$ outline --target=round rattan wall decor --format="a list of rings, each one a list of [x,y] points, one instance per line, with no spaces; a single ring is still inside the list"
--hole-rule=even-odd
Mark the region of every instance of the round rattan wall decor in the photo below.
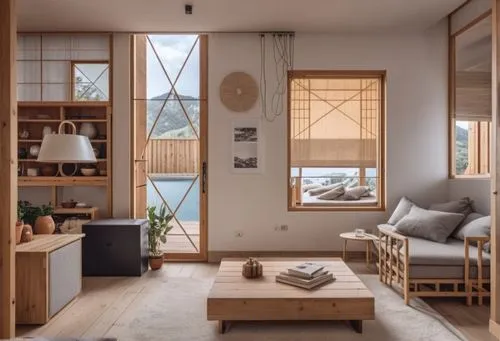
[[[223,104],[230,110],[236,112],[244,112],[250,110],[256,103],[258,96],[258,86],[252,76],[244,72],[233,72],[226,76],[221,83],[220,88],[220,98]]]

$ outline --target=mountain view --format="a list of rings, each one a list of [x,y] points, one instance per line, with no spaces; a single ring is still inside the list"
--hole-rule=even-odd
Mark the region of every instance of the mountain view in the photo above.
[[[456,146],[455,150],[456,154],[456,174],[463,174],[468,165],[468,130],[457,125],[456,126],[456,130],[455,134],[456,138]]]
[[[195,138],[196,136],[191,125],[185,115],[182,106],[186,111],[194,128],[199,133],[200,116],[199,115],[200,109],[199,100],[194,97],[179,95],[178,99],[174,94],[171,94],[166,103],[151,135],[152,138]],[[148,132],[151,129],[164,102],[168,95],[168,92],[159,96],[155,97],[148,101],[147,110],[147,120]]]

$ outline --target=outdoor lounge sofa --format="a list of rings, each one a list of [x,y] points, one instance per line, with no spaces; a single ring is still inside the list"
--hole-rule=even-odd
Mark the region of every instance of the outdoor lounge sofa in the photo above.
[[[483,303],[483,297],[489,296],[490,270],[489,235],[489,226],[485,226],[492,221],[477,213],[469,213],[465,209],[464,219],[452,232],[449,236],[439,242],[421,237],[409,235],[415,232],[403,233],[398,228],[400,224],[383,224],[378,226],[379,232],[378,252],[379,260],[378,264],[380,281],[392,287],[396,286],[402,289],[405,302],[407,305],[412,297],[429,297],[444,296],[465,297],[467,305],[471,305],[473,297],[477,297],[479,306]],[[431,206],[429,211],[436,209]],[[469,198],[464,198],[462,203]],[[481,228],[476,227],[482,224]],[[431,214],[436,212],[427,212]]]

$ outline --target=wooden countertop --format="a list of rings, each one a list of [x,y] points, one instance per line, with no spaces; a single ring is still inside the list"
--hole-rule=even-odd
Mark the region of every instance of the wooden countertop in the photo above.
[[[66,245],[81,239],[86,235],[83,234],[55,234],[51,235],[34,235],[34,239],[30,242],[20,244],[16,246],[16,252],[31,252],[48,253],[58,249]]]

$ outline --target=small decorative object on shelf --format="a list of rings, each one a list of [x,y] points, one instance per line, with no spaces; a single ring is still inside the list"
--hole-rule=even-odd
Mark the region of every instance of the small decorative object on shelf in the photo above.
[[[37,157],[40,151],[40,145],[36,144],[31,146],[29,152],[31,156],[36,157]]]
[[[27,171],[27,176],[38,176],[39,174],[39,169],[37,168],[28,168]]]
[[[93,166],[82,166],[80,170],[81,174],[84,176],[95,176],[97,172],[96,168]]]
[[[49,134],[52,134],[53,132],[52,127],[50,126],[44,126],[42,131],[42,135],[43,137]]]
[[[87,122],[84,123],[83,122],[80,128],[80,135],[82,135],[86,136],[90,139],[94,139],[97,135],[97,130],[95,126],[91,123]]]
[[[262,264],[255,259],[253,258],[249,258],[246,263],[243,264],[242,271],[242,275],[246,278],[258,278],[262,276],[263,274],[263,268]]]
[[[18,150],[18,158],[21,159],[26,159],[28,155],[27,149],[23,147],[20,147]]]
[[[61,202],[61,206],[64,208],[75,208],[77,204],[77,202],[72,199],[69,201],[65,201]]]
[[[19,137],[22,139],[28,139],[30,135],[29,131],[26,129],[24,129],[19,131]]]
[[[21,238],[21,243],[24,243],[29,242],[33,240],[33,231],[31,225],[27,224],[26,223],[23,227]]]
[[[56,165],[52,164],[44,164],[41,168],[41,172],[42,176],[55,176],[57,173],[57,169]]]

